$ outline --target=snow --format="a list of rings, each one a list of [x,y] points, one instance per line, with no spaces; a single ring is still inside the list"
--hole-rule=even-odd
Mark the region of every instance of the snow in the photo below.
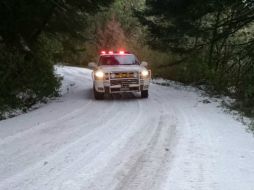
[[[33,111],[0,122],[0,190],[7,190],[107,190],[166,190],[170,189],[179,190],[240,190],[238,189],[253,190],[254,184],[254,139],[252,134],[247,132],[246,127],[240,122],[234,119],[232,115],[224,112],[215,101],[205,102],[201,92],[193,88],[183,87],[179,84],[164,86],[152,84],[150,90],[150,96],[147,100],[139,98],[139,94],[130,94],[116,95],[103,101],[95,101],[92,92],[91,70],[72,67],[57,67],[57,72],[64,77],[62,91],[63,96]]]

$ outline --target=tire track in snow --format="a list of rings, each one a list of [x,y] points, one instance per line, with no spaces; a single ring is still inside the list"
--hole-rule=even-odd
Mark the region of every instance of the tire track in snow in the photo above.
[[[25,136],[32,135],[32,133],[34,133],[40,130],[55,126],[60,123],[63,123],[68,120],[71,119],[78,114],[78,116],[86,110],[87,110],[87,107],[85,107],[90,105],[92,101],[91,100],[85,104],[82,108],[76,109],[57,118],[50,121],[47,121],[39,124],[35,126],[30,127],[30,128],[23,131],[19,132],[14,135],[8,136],[0,140],[0,146],[4,144],[8,144],[15,140],[20,138],[24,138]]]
[[[154,132],[147,143],[144,149],[139,152],[135,155],[132,156],[130,160],[125,164],[131,166],[130,168],[126,168],[127,172],[115,188],[115,190],[126,190],[130,189],[141,190],[145,189],[154,190],[160,189],[160,187],[162,184],[161,182],[165,180],[165,175],[169,167],[171,156],[171,149],[173,149],[172,144],[174,141],[174,137],[175,133],[176,123],[172,123],[172,117],[166,114],[162,114],[160,117],[159,122],[156,127]]]
[[[114,122],[114,129],[117,133],[116,138],[110,136],[109,142],[103,144],[105,145],[99,148],[98,153],[89,155],[82,160],[82,162],[78,162],[72,167],[71,167],[69,172],[73,172],[71,183],[76,185],[80,189],[91,189],[89,190],[95,189],[100,186],[101,187],[104,179],[100,179],[98,175],[103,173],[103,170],[108,166],[112,164],[111,159],[122,145],[121,144],[125,142],[126,138],[140,128],[135,127],[137,123],[141,119],[140,115],[141,115],[139,104],[137,101],[138,105],[138,113],[133,112],[128,115],[128,119],[125,124],[120,120]],[[54,190],[62,190],[66,189],[64,182],[69,179],[64,175],[60,174],[59,177],[62,184],[54,185],[59,188],[54,188]],[[48,189],[52,184],[52,183],[47,184]],[[113,170],[109,170],[113,172],[114,169],[115,168],[112,168]],[[132,120],[131,117],[135,117]],[[98,184],[98,180],[101,182]],[[77,183],[74,182],[77,181]]]
[[[68,168],[74,165],[84,158],[88,157],[92,154],[89,150],[93,151],[97,150],[101,150],[99,145],[107,145],[108,143],[104,141],[99,142],[98,137],[102,136],[108,133],[110,130],[112,135],[116,131],[111,128],[109,128],[114,120],[119,119],[119,120],[116,124],[120,122],[125,117],[122,113],[123,109],[121,110],[117,109],[120,110],[112,117],[99,127],[95,128],[92,132],[83,137],[79,139],[75,139],[75,141],[58,151],[54,154],[40,161],[33,166],[18,174],[4,181],[5,184],[12,184],[11,180],[12,181],[19,184],[18,186],[13,186],[9,189],[16,188],[21,189],[24,185],[27,189],[29,185],[30,185],[44,177],[49,178],[45,174],[48,172],[52,173],[56,172],[61,174],[61,170],[65,168],[66,163],[64,159],[64,155],[68,154],[72,158],[73,162],[68,164]],[[45,171],[45,167],[43,163],[46,161],[49,163],[53,162],[51,165],[54,169],[55,166],[57,168],[53,171],[49,164],[47,164],[48,171]],[[36,170],[38,171],[42,170],[43,168],[43,173],[39,174],[42,176],[38,176],[38,174],[31,176],[32,171]],[[92,147],[88,149],[84,144],[86,144]],[[4,189],[8,189],[3,184]],[[53,161],[58,160],[57,164]],[[80,160],[76,155],[77,156],[81,156]],[[92,141],[95,143],[88,143]],[[110,111],[109,114],[113,114]],[[24,176],[28,176],[25,178],[24,180]],[[107,138],[110,140],[112,138]],[[94,146],[96,148],[91,148]],[[84,152],[88,151],[88,153]],[[74,150],[71,149],[74,148]],[[1,190],[1,184],[0,187]]]
[[[83,121],[81,116],[80,123],[77,123],[76,117],[69,121],[75,121],[75,126],[71,127],[72,126],[68,125],[66,127],[62,127],[63,123],[61,125],[61,122],[54,126],[50,126],[44,129],[43,128],[36,132],[39,134],[32,134],[32,136],[24,136],[21,141],[17,141],[12,143],[13,148],[11,150],[16,152],[9,152],[8,154],[8,149],[11,147],[10,144],[0,147],[3,152],[5,152],[4,156],[0,158],[0,168],[5,168],[2,171],[6,170],[5,175],[0,177],[6,177],[12,173],[12,170],[11,168],[15,169],[13,172],[17,172],[17,169],[25,168],[24,165],[26,163],[30,165],[35,163],[30,161],[35,161],[39,158],[42,159],[50,153],[54,152],[58,149],[71,143],[72,143],[71,138],[76,140],[83,137],[82,134],[83,134],[82,130],[86,132],[85,135],[89,134],[94,130],[102,126],[98,125],[112,114],[105,112],[105,114],[102,114],[100,118],[96,120],[91,120],[90,122],[84,123],[84,119]],[[56,131],[54,131],[54,127],[64,130],[61,133]],[[114,105],[107,110],[112,111],[116,109]],[[45,140],[36,139],[41,136],[45,136]],[[53,145],[53,149],[48,150],[50,145]],[[52,139],[47,137],[47,133],[51,135]],[[20,168],[19,165],[20,165],[19,161],[23,163]],[[66,134],[73,137],[67,138]],[[20,160],[25,156],[26,160]],[[52,133],[53,130],[56,136],[52,135]],[[44,150],[46,155],[42,155]],[[65,138],[68,141],[63,142]],[[21,145],[25,146],[22,149]],[[36,156],[39,152],[39,154],[36,158]],[[50,140],[50,142],[46,141]],[[29,148],[25,147],[29,146]],[[19,150],[23,150],[22,152]],[[90,126],[97,126],[93,127]]]

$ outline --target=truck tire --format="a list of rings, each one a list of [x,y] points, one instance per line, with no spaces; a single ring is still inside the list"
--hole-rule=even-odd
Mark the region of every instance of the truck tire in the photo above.
[[[97,100],[103,100],[104,98],[104,93],[98,92],[94,89],[96,88],[93,89],[94,93],[94,98]]]
[[[148,94],[148,90],[142,90],[141,93],[141,98],[148,98],[149,92]]]

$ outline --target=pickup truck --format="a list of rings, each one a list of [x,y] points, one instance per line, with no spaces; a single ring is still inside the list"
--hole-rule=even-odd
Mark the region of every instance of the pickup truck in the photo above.
[[[99,100],[104,99],[104,94],[108,93],[109,94],[127,92],[140,92],[142,98],[148,98],[149,92],[148,94],[149,85],[151,77],[151,70],[148,70],[147,67],[148,66],[147,62],[140,62],[134,54],[127,52],[121,51],[115,52],[111,51],[107,52],[106,51],[102,51],[99,59],[98,64],[92,62],[87,65],[93,69],[92,75],[93,83],[93,87],[94,95],[95,99]]]

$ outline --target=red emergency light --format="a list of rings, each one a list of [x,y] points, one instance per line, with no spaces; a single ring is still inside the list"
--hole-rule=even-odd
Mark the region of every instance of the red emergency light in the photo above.
[[[110,54],[110,55],[114,54],[114,51],[111,50],[109,51],[102,50],[100,53],[102,54],[100,55]],[[120,51],[115,51],[115,53],[117,53],[121,55],[123,55],[127,53],[129,53],[122,50],[118,50]]]

